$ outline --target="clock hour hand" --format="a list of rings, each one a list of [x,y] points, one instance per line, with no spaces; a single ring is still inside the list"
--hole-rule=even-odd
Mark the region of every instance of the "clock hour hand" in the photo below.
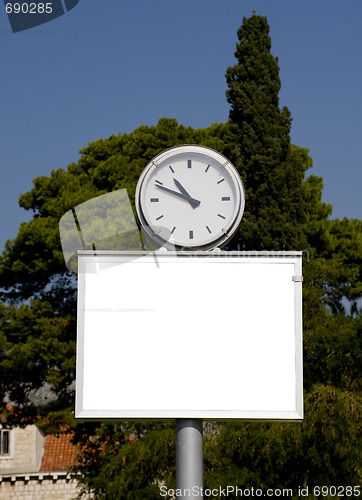
[[[176,185],[179,189],[184,195],[190,196],[189,194],[179,181],[177,179],[173,178],[174,181]]]
[[[189,194],[179,181],[177,179],[173,178],[174,181],[176,185],[183,194],[191,198],[190,194]],[[192,205],[194,209],[197,205],[195,207],[190,201],[191,206]]]
[[[155,183],[155,187],[183,199],[187,200],[193,208],[196,208],[200,203],[200,201],[195,199],[191,197],[187,194],[181,193],[170,189],[162,185],[156,184]]]

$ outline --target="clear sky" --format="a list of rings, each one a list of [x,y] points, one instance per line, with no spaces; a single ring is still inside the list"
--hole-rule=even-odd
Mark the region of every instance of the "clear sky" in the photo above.
[[[65,15],[46,24],[23,32],[13,34],[2,2],[0,6],[0,51],[1,57],[0,106],[0,211],[0,251],[6,240],[16,236],[20,222],[28,220],[32,215],[18,206],[18,196],[32,188],[32,179],[75,161],[79,158],[79,151],[91,141],[134,130],[139,125],[155,125],[161,116],[173,117],[186,126],[197,128],[228,120],[229,107],[225,97],[226,86],[225,73],[227,67],[235,63],[234,55],[237,32],[244,16],[249,17],[254,10],[268,19],[272,41],[272,53],[279,58],[281,83],[280,104],[288,107],[293,117],[291,138],[293,143],[310,149],[314,162],[312,173],[323,177],[325,185],[323,200],[333,205],[333,217],[362,217],[361,189],[362,185],[361,145],[362,141],[362,0],[308,0],[298,1],[283,0],[81,0],[77,6]]]

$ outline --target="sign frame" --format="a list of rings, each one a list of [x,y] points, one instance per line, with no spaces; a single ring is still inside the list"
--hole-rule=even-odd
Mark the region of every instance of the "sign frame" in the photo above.
[[[254,252],[200,251],[174,252],[170,251],[144,252],[89,251],[81,250],[78,254],[78,310],[76,404],[75,417],[80,418],[105,419],[181,419],[186,418],[212,420],[301,420],[303,416],[302,319],[302,252]],[[159,352],[159,344],[153,352],[146,336],[137,337],[137,331],[149,327],[152,333],[169,344]],[[210,301],[210,316],[200,331],[197,327],[198,318],[191,324],[189,314],[198,314],[197,292],[208,296],[199,304],[203,320]],[[241,313],[248,317],[246,328],[253,332],[253,340],[230,333],[230,326],[242,324]],[[240,380],[233,380],[238,373],[235,351],[241,347],[247,348],[251,342],[250,354],[246,353],[240,366]],[[264,332],[258,333],[258,324],[270,326],[263,316],[274,313],[278,316],[270,327],[275,339]],[[260,367],[266,367],[265,379],[258,377],[258,367],[254,368],[248,356],[260,357]],[[152,373],[152,367],[157,368],[167,354],[175,359],[167,363],[164,372]],[[230,355],[231,361],[224,359],[209,363],[207,353],[213,356],[217,353]],[[124,349],[117,366],[113,340]],[[208,384],[218,384],[218,394],[213,401],[213,391]],[[165,386],[164,397],[160,386],[150,395],[150,390],[158,383]],[[248,315],[248,311],[257,301],[263,305]],[[267,345],[261,355],[256,356],[257,351],[264,341]],[[228,351],[224,344],[234,339],[236,344]],[[143,280],[143,286],[139,286],[138,291],[147,289],[139,295],[134,284]],[[147,365],[147,355],[156,356],[156,361]],[[277,383],[281,384],[273,396],[269,394]],[[274,349],[275,363],[268,359]],[[268,398],[268,403],[259,402],[258,397]],[[135,344],[141,337],[146,345]],[[246,382],[250,369],[254,375]],[[105,330],[98,329],[97,325],[106,326]],[[126,281],[119,286],[122,275]],[[151,327],[158,320],[158,328]],[[280,302],[274,292],[280,293]],[[171,285],[166,287],[168,277]],[[234,298],[239,293],[240,301]]]

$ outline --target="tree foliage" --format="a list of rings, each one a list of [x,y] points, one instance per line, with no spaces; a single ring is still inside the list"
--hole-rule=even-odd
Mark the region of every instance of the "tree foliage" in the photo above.
[[[84,474],[83,484],[85,493],[90,487],[98,498],[135,500],[152,500],[158,497],[160,483],[174,484],[175,470],[175,433],[173,423],[147,423],[138,421],[137,423],[122,423],[117,425],[105,423],[97,427],[91,424],[78,425],[76,439],[82,446],[83,465],[77,466],[75,470]],[[89,435],[94,436],[90,442]]]
[[[265,17],[254,15],[244,20],[238,34],[235,65],[227,70],[229,121],[202,129],[191,129],[178,124],[175,119],[161,118],[156,126],[141,126],[132,132],[97,140],[81,150],[78,161],[34,180],[34,188],[20,197],[20,206],[33,212],[33,220],[20,226],[17,238],[7,242],[0,260],[1,293],[0,320],[0,411],[8,413],[8,423],[24,425],[34,420],[50,433],[71,427],[82,450],[81,470],[85,489],[91,489],[97,499],[152,499],[158,496],[160,484],[174,485],[174,433],[172,424],[115,422],[75,422],[72,413],[74,403],[76,304],[76,278],[65,267],[60,245],[58,223],[63,214],[82,202],[117,189],[126,188],[132,203],[137,179],[148,161],[166,148],[187,143],[207,145],[227,155],[238,168],[246,187],[246,211],[238,233],[229,245],[229,249],[283,250],[304,249],[303,292],[305,416],[303,423],[243,423],[223,424],[205,438],[205,486],[210,487],[232,484],[242,487],[280,487],[329,484],[354,485],[361,479],[359,441],[361,409],[361,313],[358,306],[361,293],[362,222],[356,219],[331,220],[331,206],[322,202],[323,179],[305,173],[313,166],[308,150],[290,143],[291,116],[287,109],[278,107],[280,84],[278,61],[272,54],[268,23]]]

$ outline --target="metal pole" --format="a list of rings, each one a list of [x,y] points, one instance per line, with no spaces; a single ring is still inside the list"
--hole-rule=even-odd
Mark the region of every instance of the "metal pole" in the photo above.
[[[176,489],[181,491],[181,495],[176,497],[182,500],[197,498],[199,500],[203,499],[202,491],[203,485],[203,434],[202,419],[176,419]]]

